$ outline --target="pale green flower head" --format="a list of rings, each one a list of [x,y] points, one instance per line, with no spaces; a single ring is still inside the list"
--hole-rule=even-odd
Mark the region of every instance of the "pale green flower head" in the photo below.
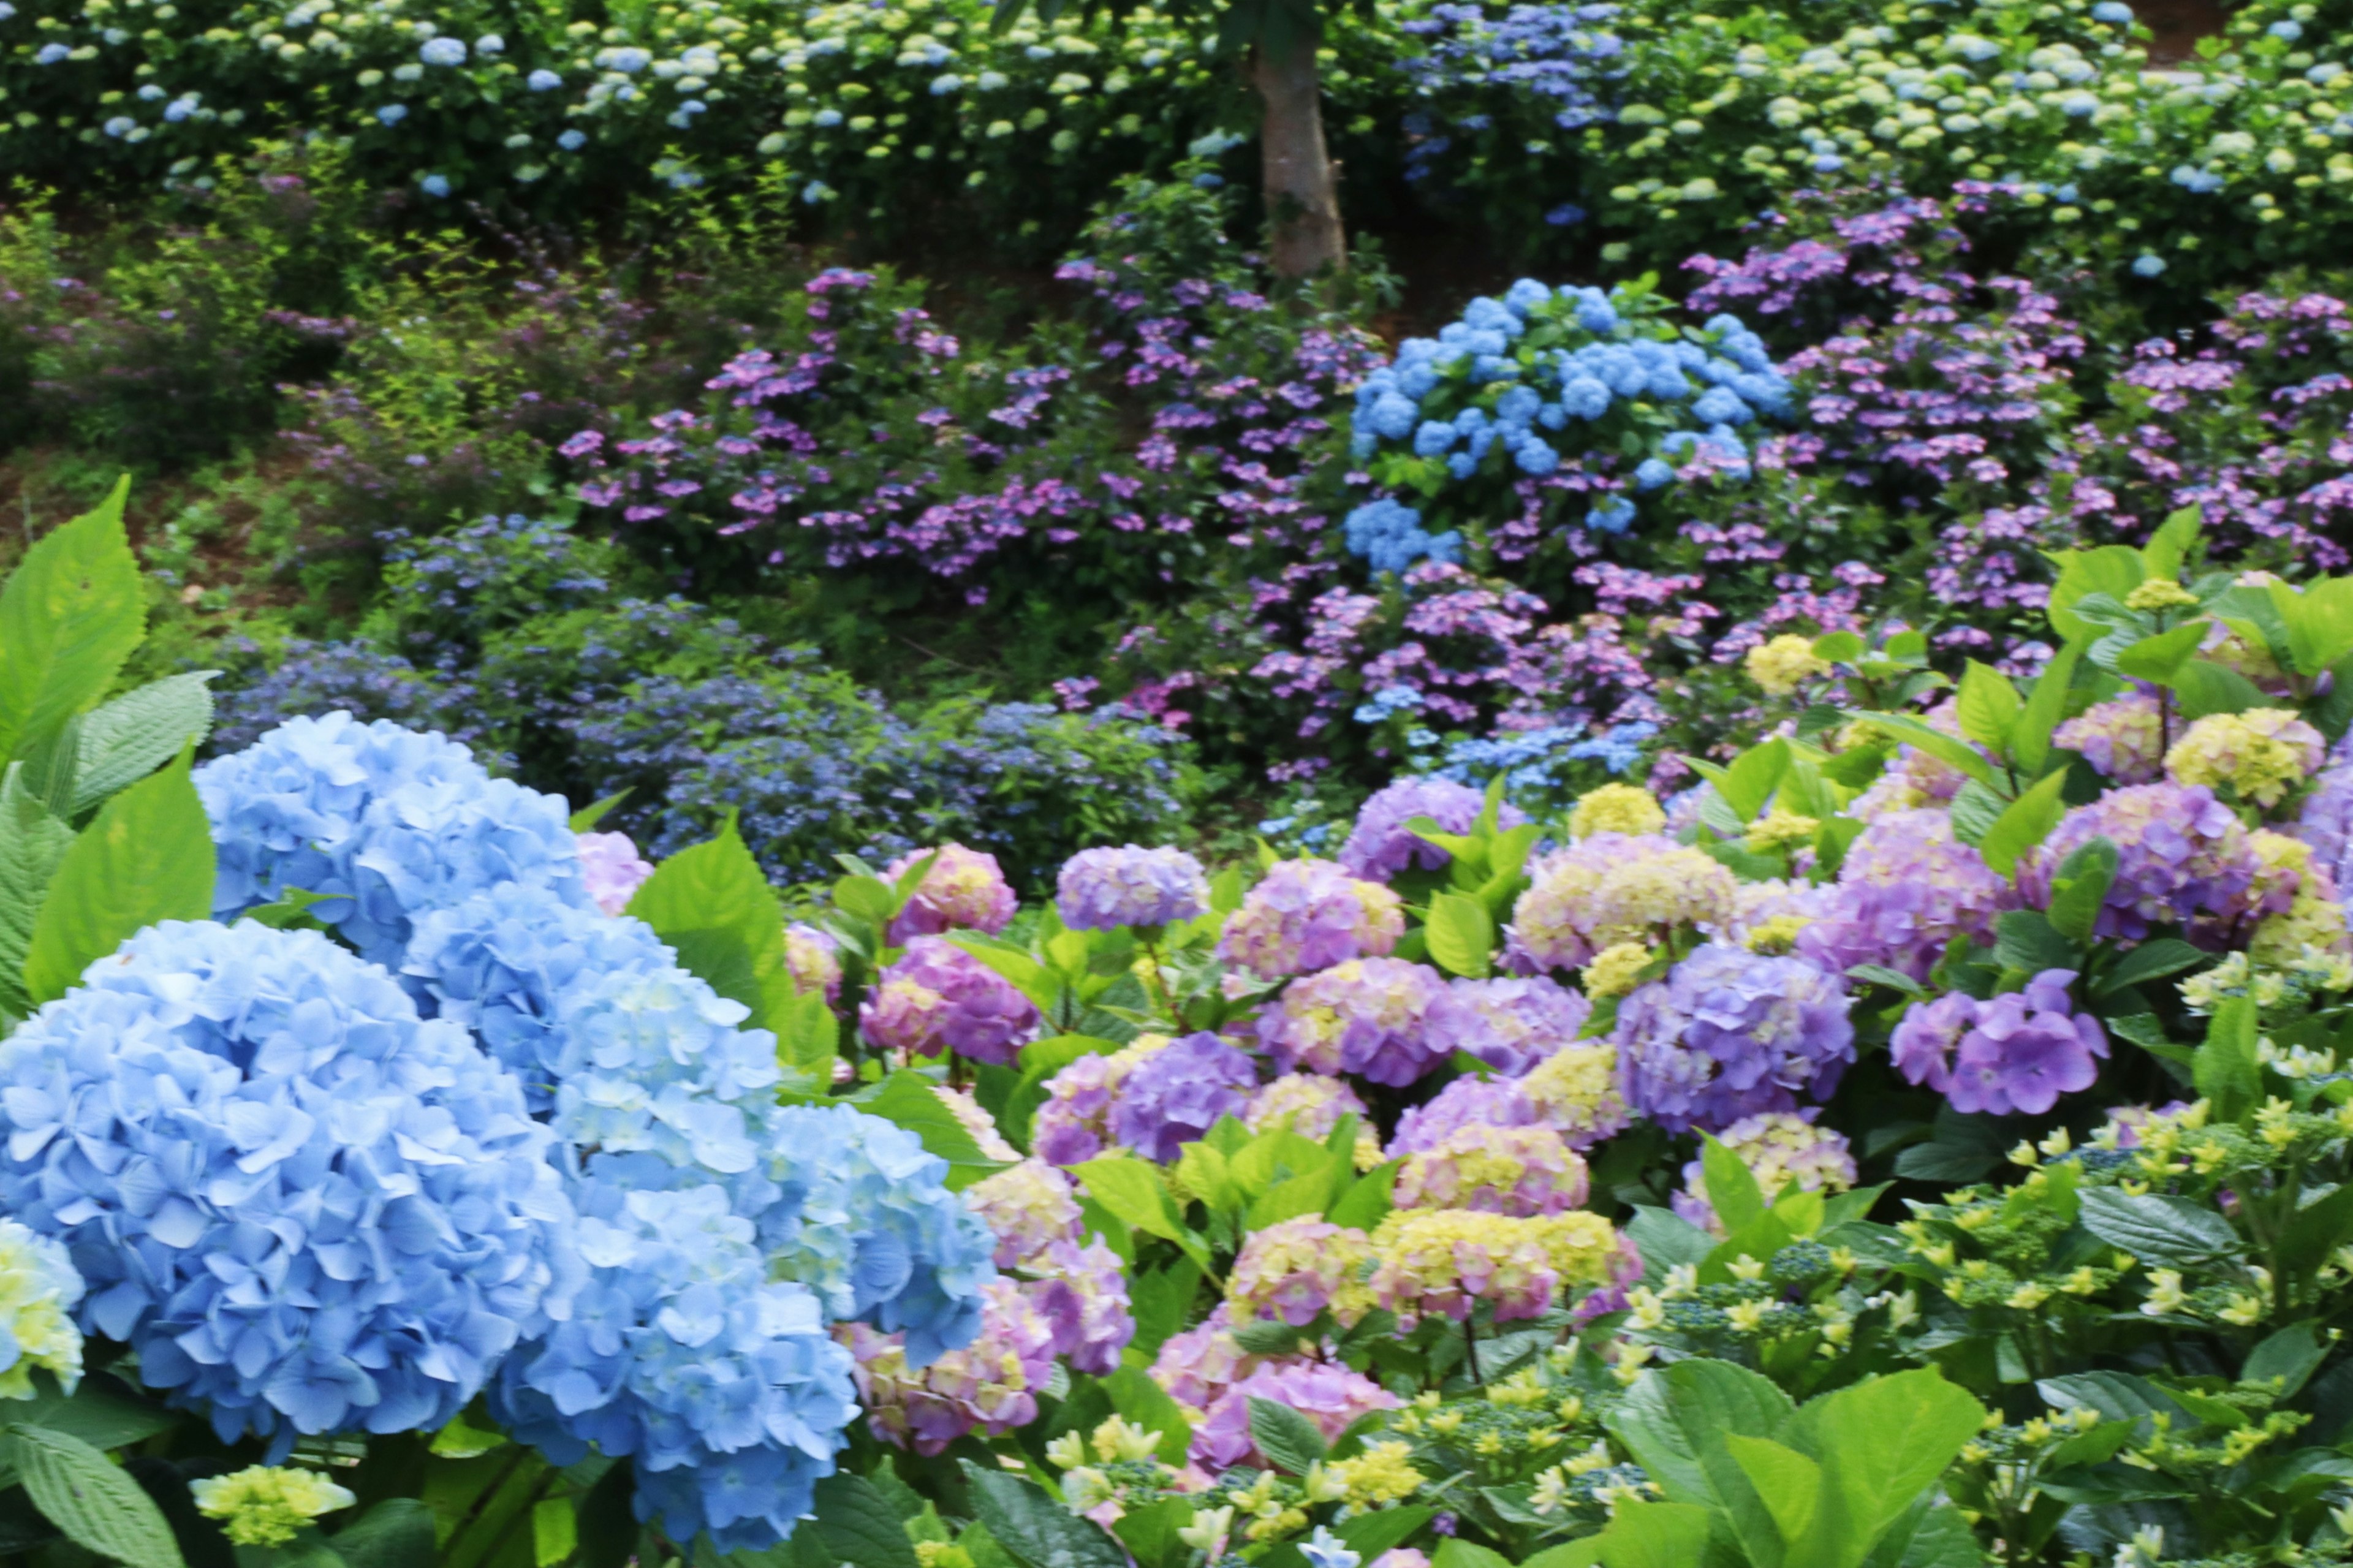
[[[353,1505],[355,1494],[313,1471],[296,1468],[255,1466],[226,1476],[198,1479],[189,1483],[199,1512],[223,1522],[227,1538],[236,1545],[277,1546],[292,1540],[299,1531],[317,1518]]]

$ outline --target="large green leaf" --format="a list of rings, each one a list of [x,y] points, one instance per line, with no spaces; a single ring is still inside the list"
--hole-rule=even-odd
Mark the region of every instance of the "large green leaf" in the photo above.
[[[2229,1221],[2208,1206],[2182,1198],[2156,1194],[2128,1194],[2112,1187],[2094,1187],[2080,1194],[2080,1223],[2094,1236],[2149,1266],[2195,1268],[2239,1258],[2242,1243]]]
[[[645,921],[678,954],[681,964],[720,994],[750,1008],[752,1025],[785,1034],[794,989],[786,965],[782,908],[776,895],[742,840],[732,816],[716,837],[666,858],[632,898],[627,912]]]
[[[1997,783],[1996,772],[1981,752],[1966,742],[1908,714],[1865,710],[1845,710],[1844,718],[1868,724],[1944,762],[1991,789]]]
[[[127,477],[96,510],[60,526],[35,544],[0,591],[0,759],[10,758],[101,698],[144,634],[143,584],[122,523]]]
[[[330,1543],[346,1568],[433,1568],[437,1560],[435,1518],[432,1510],[417,1498],[395,1498],[379,1502],[333,1537]]]
[[[1101,1381],[1113,1408],[1133,1424],[1160,1434],[1159,1456],[1166,1461],[1181,1468],[1188,1447],[1192,1426],[1184,1407],[1145,1372],[1136,1366],[1121,1366]],[[1188,1260],[1181,1260],[1175,1268],[1191,1272],[1189,1277],[1198,1279],[1198,1271]]]
[[[2063,794],[2068,775],[2064,771],[2049,773],[2024,791],[1994,820],[1977,846],[1988,865],[2006,877],[2012,876],[2021,857],[2047,838],[2065,810]]]
[[[177,762],[113,797],[61,856],[34,924],[24,969],[26,994],[35,1005],[64,994],[90,963],[112,954],[132,933],[164,920],[206,920],[211,914],[216,858],[208,822],[190,779],[190,754],[184,751]]]
[[[1729,1433],[1771,1438],[1793,1412],[1789,1395],[1763,1375],[1719,1360],[1692,1359],[1644,1373],[1605,1422],[1672,1503],[1689,1503],[1725,1513],[1742,1540],[1770,1539],[1773,1528],[1752,1486],[1722,1441]]]
[[[1956,697],[1957,720],[1966,737],[1997,754],[2007,754],[2014,726],[2023,704],[2010,680],[1979,661],[1968,660]]]
[[[2068,692],[2084,646],[2079,642],[2071,642],[2063,647],[2039,676],[2012,730],[2010,753],[2017,765],[2030,776],[2040,775],[2049,761],[2051,735],[2064,714]]]
[[[1814,1547],[1815,1528],[1825,1488],[1821,1467],[1812,1458],[1768,1439],[1729,1434],[1725,1438],[1726,1448],[1751,1483],[1770,1517],[1779,1539],[1782,1561]],[[1752,1560],[1760,1555],[1752,1549]]]
[[[21,784],[22,764],[14,764],[0,784],[0,1012],[16,1018],[30,1011],[30,1000],[25,989],[24,972],[39,911],[58,863],[75,837],[70,827]]]
[[[917,1559],[900,1514],[873,1483],[860,1476],[839,1472],[816,1482],[813,1523],[836,1559],[855,1568],[917,1568]]]
[[[185,748],[201,744],[210,731],[215,706],[208,684],[220,672],[208,670],[180,675],[152,682],[102,705],[81,721],[72,774],[69,816],[77,819],[170,761]]]
[[[2236,713],[2271,705],[2273,700],[2251,680],[2235,670],[2210,660],[2194,658],[2181,666],[2172,680],[2185,716],[2192,720],[2220,713]]]
[[[1441,890],[1433,895],[1425,929],[1429,955],[1439,966],[1454,974],[1482,979],[1488,973],[1493,941],[1493,926],[1485,907],[1477,898]]]
[[[1312,1466],[1324,1458],[1326,1447],[1321,1432],[1313,1420],[1286,1405],[1253,1396],[1248,1400],[1249,1425],[1257,1448],[1271,1464],[1296,1476],[1304,1476]]]
[[[1728,1232],[1740,1230],[1764,1215],[1769,1194],[1763,1194],[1755,1176],[1746,1163],[1712,1135],[1703,1132],[1702,1165],[1707,1200]]]
[[[102,1451],[64,1432],[22,1425],[9,1428],[7,1447],[26,1492],[42,1513],[77,1545],[134,1568],[184,1568],[184,1560],[165,1517],[142,1489]]]
[[[2259,1021],[2256,1003],[2251,997],[2240,996],[2222,1001],[2211,1017],[2206,1040],[2197,1050],[2192,1064],[2195,1088],[2209,1101],[2211,1115],[2219,1122],[2238,1122],[2252,1113],[2263,1098]]]
[[[1127,1568],[1126,1554],[1119,1542],[1098,1526],[1063,1508],[1036,1485],[994,1466],[962,1460],[975,1514],[997,1543],[1027,1568]]]
[[[1670,1502],[1621,1504],[1609,1526],[1595,1542],[1596,1561],[1605,1568],[1700,1568],[1714,1562],[1709,1553],[1710,1520],[1706,1509]]]
[[[1810,1568],[1859,1568],[1877,1542],[1937,1479],[1982,1426],[1987,1413],[1974,1398],[1930,1367],[1863,1380],[1810,1402],[1782,1431],[1781,1441],[1820,1465],[1820,1500],[1803,1548],[1793,1546],[1792,1560]]]
[[[2048,611],[2052,626],[2070,643],[2096,635],[2099,627],[2070,609],[2076,601],[2093,594],[2106,594],[2120,602],[2147,578],[2147,567],[2140,552],[2128,546],[2112,545],[2088,551],[2073,551],[2053,555],[2061,570],[2049,596]]]

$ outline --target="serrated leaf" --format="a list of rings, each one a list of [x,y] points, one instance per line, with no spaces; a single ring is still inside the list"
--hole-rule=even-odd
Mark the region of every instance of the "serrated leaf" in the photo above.
[[[1984,784],[1975,780],[1965,780],[1948,805],[1948,816],[1954,835],[1960,842],[1974,847],[1980,843],[2010,803]]]
[[[2006,910],[1996,918],[1996,961],[2005,968],[2020,970],[2031,976],[2046,970],[2080,970],[2082,960],[2078,950],[2059,932],[2043,914],[2031,910]]]
[[[1769,1195],[1761,1192],[1757,1180],[1746,1163],[1712,1135],[1702,1131],[1702,1170],[1708,1201],[1728,1233],[1739,1231],[1765,1214]]]
[[[145,633],[144,586],[123,525],[126,477],[97,509],[61,525],[34,544],[0,592],[0,759],[10,758],[100,698]]]
[[[1248,1406],[1252,1439],[1259,1450],[1272,1465],[1295,1476],[1304,1476],[1311,1467],[1324,1458],[1327,1448],[1320,1430],[1311,1419],[1287,1405],[1251,1395]]]
[[[40,910],[58,865],[74,838],[73,830],[19,784],[21,768],[12,765],[0,787],[0,1010],[13,1019],[30,1012],[30,1000],[25,989],[24,970]]]
[[[2080,945],[2091,942],[2099,915],[2119,863],[2115,844],[2104,837],[2094,837],[2077,847],[2053,873],[2048,915],[2052,928],[2069,941]]]
[[[2049,773],[2021,794],[1986,831],[1977,847],[1989,866],[2006,877],[2013,877],[2020,858],[2047,838],[2065,811],[2063,794],[2068,775],[2064,771]]]
[[[852,1568],[917,1568],[917,1558],[897,1511],[874,1484],[857,1475],[839,1472],[816,1482],[812,1521],[831,1554]]]
[[[2011,731],[2010,756],[2028,776],[2039,776],[2048,765],[2052,733],[2063,715],[2074,672],[2083,656],[2084,645],[2079,642],[2065,643],[2039,676]]]
[[[961,1461],[975,1513],[992,1539],[1025,1568],[1127,1568],[1127,1555],[1118,1542],[1094,1523],[1065,1509],[1035,1484],[996,1467],[965,1459]]]
[[[134,1568],[185,1568],[178,1545],[164,1515],[146,1493],[100,1450],[70,1435],[47,1428],[18,1425],[9,1429],[8,1447],[25,1490],[43,1514],[77,1545]]]
[[[1968,660],[1956,695],[1956,712],[1964,735],[1996,754],[2006,754],[2013,727],[2023,704],[2010,680],[1979,661]]]
[[[2209,660],[2193,658],[2179,668],[2172,684],[2180,700],[2183,715],[2192,720],[2216,714],[2236,713],[2271,705],[2273,700],[2257,686],[2235,670]]]
[[[1985,757],[1968,742],[1908,714],[1865,710],[1848,710],[1847,719],[1864,722],[1949,764],[1967,776],[1992,788],[1997,782],[1995,772]]]
[[[2200,1047],[2193,1060],[2193,1079],[2200,1094],[2209,1101],[2213,1119],[2219,1123],[2237,1122],[2252,1111],[2263,1098],[2258,1009],[2252,997],[2237,996],[2220,1002],[2211,1016],[2205,1042]]]
[[[1743,826],[1756,818],[1778,786],[1788,765],[1791,752],[1787,742],[1778,737],[1745,751],[1733,761],[1715,783],[1718,793]]]
[[[1482,978],[1488,974],[1494,937],[1493,925],[1483,904],[1474,898],[1440,889],[1432,898],[1425,930],[1430,959],[1449,973],[1471,978]]]
[[[435,1515],[429,1505],[415,1498],[394,1498],[376,1503],[358,1520],[337,1533],[329,1543],[346,1568],[432,1568],[436,1562]],[[576,1534],[580,1520],[570,1502],[558,1500]],[[616,1466],[626,1477],[627,1465]]]
[[[100,707],[81,719],[74,764],[69,816],[76,819],[169,762],[185,748],[200,745],[210,732],[215,703],[207,686],[220,672],[208,669],[153,681]]]
[[[60,857],[34,924],[24,969],[26,995],[37,1005],[63,994],[92,963],[111,955],[134,932],[163,920],[204,921],[211,916],[216,857],[208,821],[191,782],[189,753],[184,751],[177,762],[113,797]]]
[[[2094,988],[2096,994],[2105,996],[2137,984],[2169,976],[2205,963],[2212,956],[2177,938],[2160,938],[2134,948],[2104,973]]]
[[[2161,1267],[2195,1268],[2237,1259],[2242,1254],[2242,1241],[2230,1223],[2212,1209],[2185,1199],[2157,1194],[2127,1194],[2116,1188],[2095,1186],[2080,1194],[2080,1219],[2084,1228],[2102,1240],[2145,1263]]]
[[[2108,659],[2109,666],[2120,675],[2161,685],[2170,685],[2185,662],[2197,652],[2211,629],[2211,623],[2201,617],[2126,646]]]

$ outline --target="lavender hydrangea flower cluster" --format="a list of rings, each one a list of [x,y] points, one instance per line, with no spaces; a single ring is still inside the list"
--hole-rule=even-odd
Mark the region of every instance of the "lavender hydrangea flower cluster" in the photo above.
[[[997,1239],[996,1264],[1020,1276],[1022,1289],[1050,1325],[1055,1354],[1068,1359],[1075,1369],[1100,1375],[1114,1370],[1135,1329],[1127,1284],[1119,1258],[1099,1239],[1084,1239],[1082,1211],[1069,1177],[1041,1159],[1025,1159],[965,1190],[965,1201]]]
[[[0,1044],[0,1124],[9,1132],[0,1170],[0,1205],[32,1229],[67,1244],[90,1287],[77,1316],[83,1328],[133,1346],[142,1380],[209,1416],[222,1441],[259,1435],[280,1460],[300,1434],[406,1431],[446,1423],[479,1391],[507,1351],[568,1308],[580,1267],[565,1237],[573,1213],[552,1155],[554,1135],[528,1115],[521,1086],[451,1022],[424,1020],[393,978],[314,932],[169,921],[143,931]]]
[[[1031,1133],[1033,1151],[1041,1158],[1058,1166],[1072,1166],[1103,1153],[1116,1142],[1110,1124],[1116,1100],[1128,1077],[1154,1054],[1170,1044],[1166,1036],[1143,1035],[1117,1052],[1082,1056],[1058,1071],[1046,1084],[1047,1097],[1034,1115]]]
[[[225,920],[298,889],[324,899],[308,912],[337,931],[371,962],[397,968],[416,918],[505,881],[548,889],[570,903],[589,904],[581,859],[565,801],[489,775],[462,745],[381,720],[366,725],[339,712],[282,723],[247,750],[207,763],[193,775],[219,847],[214,914]]]
[[[1364,801],[1338,860],[1355,877],[1383,883],[1408,868],[1440,869],[1451,861],[1451,853],[1412,833],[1406,825],[1415,818],[1428,817],[1449,835],[1470,833],[1483,808],[1483,795],[1469,786],[1443,779],[1406,778],[1386,786]],[[1525,814],[1506,803],[1498,813],[1498,826],[1507,828],[1526,822]]]
[[[1334,862],[1308,858],[1279,862],[1250,890],[1224,928],[1218,953],[1228,962],[1270,980],[1325,969],[1353,959],[1388,955],[1403,931],[1402,907],[1398,896],[1381,884],[1356,879]]]
[[[1746,1115],[1796,1110],[1799,1093],[1826,1100],[1855,1054],[1849,997],[1842,981],[1796,957],[1768,957],[1721,943],[1709,943],[1676,965],[1664,979],[1646,983],[1622,1000],[1613,1037],[1620,1052],[1621,1086],[1629,1106],[1671,1131],[1725,1129]]]
[[[2090,1087],[2098,1073],[2097,1061],[2109,1054],[2105,1034],[2096,1017],[2075,1011],[2068,991],[2076,973],[2050,969],[2035,975],[2021,992],[2001,994],[1983,1002],[1956,991],[1911,1010],[1899,1024],[1890,1043],[1894,1063],[1907,1079],[1944,1094],[1957,1111],[1998,1114],[2048,1112],[2063,1095]]]
[[[1452,983],[1445,1007],[1451,1017],[1457,1009],[1470,1016],[1451,1024],[1463,1049],[1506,1077],[1517,1077],[1577,1039],[1593,1012],[1590,1000],[1542,975],[1523,978],[1459,979]]]
[[[839,1005],[843,976],[837,941],[828,933],[803,922],[792,922],[786,927],[786,966],[797,993],[823,992],[828,1005]]]
[[[2162,924],[2189,925],[2204,918],[2230,921],[2243,913],[2260,868],[2239,816],[2204,786],[2158,783],[2117,789],[2068,813],[2050,836],[2019,868],[2019,889],[2030,905],[2047,907],[2052,876],[2073,851],[2094,837],[2106,837],[2118,851],[2118,867],[2094,926],[2095,935],[2134,943]]]
[[[1003,930],[1015,914],[1018,902],[995,856],[951,843],[936,850],[913,850],[891,862],[881,872],[881,880],[892,886],[927,856],[937,855],[924,877],[889,927],[887,938],[893,945],[905,945],[913,936],[934,936],[953,929],[968,929],[992,935]]]
[[[1252,1058],[1210,1032],[1186,1036],[1150,1056],[1128,1076],[1112,1110],[1111,1128],[1118,1142],[1155,1162],[1166,1164],[1177,1158],[1184,1144],[1200,1139],[1222,1117],[1242,1113],[1259,1082]]]
[[[2353,887],[2353,765],[2340,763],[2319,773],[2301,806],[2298,820],[2291,831],[2312,848],[2316,864],[2329,872],[2334,885],[2340,889]]]
[[[2154,693],[2136,689],[2094,706],[2058,726],[2052,736],[2054,745],[2077,752],[2097,772],[2116,785],[2135,785],[2155,782],[2160,775],[2165,747],[2161,708]]]
[[[1427,966],[1388,957],[1345,962],[1294,983],[1282,994],[1279,1006],[1260,1018],[1259,1032],[1281,1072],[1301,1068],[1322,1073],[1356,1073],[1375,1083],[1402,1088],[1451,1058],[1467,1021],[1475,1024],[1476,1015],[1446,1007],[1450,993],[1442,977]]]
[[[576,836],[586,895],[607,915],[621,915],[638,889],[652,876],[655,868],[638,855],[635,842],[625,833],[582,832]]]
[[[1157,928],[1197,917],[1208,910],[1208,889],[1203,868],[1195,856],[1172,847],[1150,848],[1131,845],[1082,850],[1065,863],[1058,876],[1057,906],[1063,923],[1072,930],[1109,930],[1123,927]]]
[[[1989,942],[1996,913],[2015,904],[2017,897],[2007,879],[1989,867],[1976,849],[1956,838],[1948,813],[1928,807],[1889,812],[1874,819],[1848,848],[1834,890],[1810,902],[1813,918],[1796,936],[1796,951],[1832,973],[1842,974],[1857,964],[1878,964],[1924,981],[1954,937]]]
[[[1747,1167],[1766,1201],[1771,1202],[1791,1183],[1802,1191],[1833,1193],[1852,1190],[1859,1173],[1845,1136],[1813,1125],[1818,1110],[1810,1108],[1794,1114],[1770,1112],[1741,1119],[1720,1132],[1718,1140]],[[1725,1229],[1707,1192],[1703,1161],[1694,1160],[1683,1167],[1684,1186],[1672,1197],[1672,1211],[1685,1220],[1721,1237]]]
[[[1012,984],[973,955],[942,936],[916,936],[908,941],[903,955],[886,969],[860,1008],[860,1023],[866,1038],[877,1047],[919,1057],[934,1057],[952,1052],[995,1066],[1010,1063],[1041,1022],[1037,1007]]]

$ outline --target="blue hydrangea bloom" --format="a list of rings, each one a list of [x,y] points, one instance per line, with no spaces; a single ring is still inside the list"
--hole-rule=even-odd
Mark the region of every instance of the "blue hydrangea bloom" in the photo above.
[[[563,79],[558,73],[543,68],[533,70],[526,79],[526,88],[534,92],[543,92],[555,89],[563,86]]]
[[[1568,414],[1586,420],[1597,420],[1607,413],[1612,402],[1611,387],[1603,381],[1589,375],[1578,375],[1566,382],[1561,388],[1561,404]]]
[[[1577,319],[1579,325],[1597,335],[1608,333],[1615,329],[1620,319],[1607,294],[1598,289],[1587,288],[1578,291]]]
[[[2162,275],[2167,268],[2167,262],[2161,258],[2152,253],[2144,253],[2132,263],[2131,269],[2137,276],[2146,279],[2152,279]]]
[[[1503,304],[1523,317],[1528,311],[1546,302],[1553,297],[1552,290],[1540,281],[1529,279],[1523,279],[1516,281],[1504,296]]]
[[[467,46],[461,40],[448,37],[437,37],[425,42],[419,48],[419,57],[424,64],[439,67],[452,67],[464,63],[468,57]]]
[[[1736,394],[1726,386],[1713,386],[1692,403],[1690,412],[1693,417],[1709,425],[1736,425],[1746,422],[1754,416],[1750,408]]]
[[[511,881],[550,889],[569,903],[589,907],[565,801],[489,775],[462,745],[385,721],[364,725],[342,711],[289,721],[246,750],[206,763],[194,775],[219,849],[214,912],[224,920],[299,888],[328,900],[310,910],[372,962],[399,966],[417,916],[459,903],[480,889]]]
[[[1417,456],[1427,458],[1443,455],[1453,444],[1457,435],[1453,424],[1447,421],[1423,421],[1414,434],[1413,448]]]
[[[1419,405],[1396,391],[1381,394],[1371,405],[1366,421],[1374,433],[1382,437],[1394,440],[1406,438],[1413,433],[1419,419]]]
[[[1555,471],[1559,467],[1560,456],[1555,449],[1541,439],[1529,435],[1512,449],[1514,464],[1521,471],[1531,476],[1539,477]]]
[[[1675,475],[1672,466],[1661,458],[1654,457],[1644,460],[1635,470],[1634,479],[1637,489],[1646,492],[1659,489],[1673,481]]]
[[[634,1461],[635,1514],[683,1543],[706,1531],[721,1552],[761,1551],[785,1540],[812,1506],[814,1482],[830,1474],[856,1406],[849,1352],[827,1333],[818,1300],[803,1285],[771,1280],[752,1229],[715,1187],[649,1193],[589,1180],[581,1186],[578,1244],[591,1271],[568,1319],[508,1359],[492,1391],[492,1412],[515,1436],[565,1466],[586,1457],[590,1447]]]
[[[1624,533],[1636,518],[1636,509],[1632,502],[1621,495],[1611,495],[1593,506],[1588,514],[1587,524],[1590,528],[1611,533]]]
[[[528,1116],[520,1085],[452,1022],[424,1021],[394,977],[315,932],[170,921],[141,932],[0,1044],[1,1209],[66,1244],[90,1288],[76,1317],[85,1329],[133,1346],[142,1379],[182,1406],[207,1413],[220,1438],[269,1437],[273,1464],[304,1434],[409,1431],[445,1424],[480,1389],[509,1349],[566,1310],[581,1268],[567,1238],[573,1213],[553,1155],[554,1133]]]

